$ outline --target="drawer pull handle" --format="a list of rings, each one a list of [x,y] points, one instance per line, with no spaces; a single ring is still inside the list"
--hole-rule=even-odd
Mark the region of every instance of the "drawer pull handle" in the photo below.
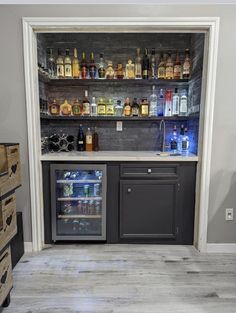
[[[11,214],[8,218],[7,216],[6,223],[9,227],[12,221],[13,216]]]
[[[10,176],[11,178],[12,174],[15,174],[17,169],[17,163],[11,166],[11,172]]]
[[[8,250],[2,257],[0,260],[0,264],[7,256],[8,258]]]
[[[129,193],[131,193],[132,189],[130,188],[128,188],[127,191]]]
[[[5,201],[5,206],[6,206],[12,202],[13,202],[14,198],[15,197],[12,197],[8,199]]]
[[[10,154],[14,154],[14,153],[18,152],[18,148],[12,148],[14,149],[10,149]]]
[[[7,269],[3,275],[2,275],[1,279],[1,283],[4,284],[5,284],[6,280],[7,280],[8,268]]]
[[[147,170],[148,174],[152,173],[152,171],[153,170],[149,169]]]

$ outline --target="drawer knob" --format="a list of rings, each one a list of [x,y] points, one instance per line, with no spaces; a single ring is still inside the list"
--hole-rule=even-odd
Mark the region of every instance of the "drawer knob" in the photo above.
[[[146,171],[150,174],[152,171],[153,170],[149,169]]]
[[[132,189],[131,191],[131,188],[128,188],[127,191],[129,193],[131,193]]]

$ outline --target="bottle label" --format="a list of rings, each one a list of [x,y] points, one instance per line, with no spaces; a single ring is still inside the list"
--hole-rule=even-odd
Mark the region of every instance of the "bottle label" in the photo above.
[[[182,150],[184,151],[188,150],[189,142],[187,140],[183,140],[182,143]]]
[[[141,78],[142,72],[141,64],[135,64],[135,77],[137,78]]]
[[[148,71],[149,70],[145,69],[143,71],[143,76],[148,76]]]
[[[171,150],[177,150],[177,141],[176,140],[172,140],[171,143]]]
[[[106,113],[109,115],[114,115],[114,106],[112,105],[107,105],[106,109]]]
[[[158,78],[160,79],[164,79],[165,77],[165,67],[159,67],[158,70]]]
[[[95,79],[96,77],[96,69],[93,65],[92,67],[90,67],[89,71],[90,77],[91,79]]]
[[[181,99],[180,106],[180,112],[183,113],[187,113],[187,100],[183,99],[182,101]]]
[[[131,114],[131,106],[130,105],[126,105],[124,109],[124,115],[126,116],[130,116]]]
[[[174,68],[174,78],[176,79],[180,79],[181,77],[181,65],[175,65]]]
[[[92,135],[86,135],[86,144],[92,144]]]
[[[65,64],[65,76],[67,77],[71,77],[72,75],[72,68],[70,64]]]
[[[173,77],[173,67],[172,66],[168,66],[167,68],[166,66],[166,78],[169,79],[167,78],[172,79]]]
[[[174,96],[173,99],[173,107],[172,111],[173,115],[178,115],[179,113],[179,97],[178,96]]]
[[[50,110],[51,112],[51,114],[57,114],[58,113],[57,106],[53,105],[52,105]]]
[[[81,77],[82,79],[86,79],[87,77],[87,70],[86,66],[83,66],[81,69]]]
[[[133,107],[132,110],[132,115],[134,116],[138,116],[139,114],[139,109],[137,107]]]
[[[82,141],[78,141],[79,146],[80,145],[83,145],[85,143]]]
[[[90,104],[88,102],[84,102],[86,103],[83,103],[83,114],[88,115],[90,114]]]
[[[105,78],[105,69],[103,68],[99,68],[98,72],[99,76],[99,78]]]
[[[57,67],[57,76],[60,77],[64,77],[64,66],[60,64],[58,64]]]
[[[79,64],[73,64],[73,69],[72,67],[73,71],[73,77],[78,78],[80,75]]]
[[[100,115],[104,115],[106,112],[106,106],[104,105],[98,105],[98,114]]]
[[[142,105],[141,106],[141,114],[144,115],[148,115],[149,111],[148,113],[149,109],[148,111],[149,107],[149,106],[144,104]]]
[[[188,62],[184,62],[183,67],[183,75],[189,75],[190,73],[190,63]]]

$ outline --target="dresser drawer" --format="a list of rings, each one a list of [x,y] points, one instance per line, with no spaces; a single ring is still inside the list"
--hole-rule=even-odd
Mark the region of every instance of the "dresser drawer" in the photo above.
[[[1,226],[0,237],[0,250],[14,237],[17,232],[16,213],[16,200],[15,193],[12,193],[12,194],[0,201],[1,220],[2,228]]]
[[[121,177],[125,177],[130,178],[134,177],[151,178],[158,178],[162,179],[167,178],[167,179],[172,178],[178,178],[179,172],[179,165],[177,164],[168,164],[164,163],[160,164],[151,163],[149,164],[121,164],[120,169],[120,173]]]
[[[13,285],[12,272],[11,258],[10,247],[8,247],[5,251],[1,253],[0,258],[0,305],[2,304],[10,291]]]

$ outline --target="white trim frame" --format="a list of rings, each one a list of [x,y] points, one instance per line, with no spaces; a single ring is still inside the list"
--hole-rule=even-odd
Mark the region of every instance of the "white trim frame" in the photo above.
[[[110,18],[106,17],[92,18],[37,18],[25,17],[23,21],[24,56],[25,78],[26,99],[28,130],[29,163],[30,173],[31,213],[32,227],[32,245],[33,251],[40,251],[44,245],[43,199],[42,190],[42,173],[40,157],[40,124],[38,90],[36,38],[36,32],[97,32],[106,31],[109,25],[109,32],[115,32],[119,31],[127,32],[131,31],[154,32],[208,32],[209,36],[206,88],[205,108],[203,126],[203,132],[202,153],[198,168],[200,180],[199,189],[197,192],[197,200],[199,216],[195,220],[195,226],[198,230],[195,234],[195,240],[196,248],[202,252],[207,252],[207,235],[209,192],[212,137],[214,105],[215,94],[216,74],[218,45],[219,29],[219,17],[183,17],[153,18],[144,17],[134,18]]]

